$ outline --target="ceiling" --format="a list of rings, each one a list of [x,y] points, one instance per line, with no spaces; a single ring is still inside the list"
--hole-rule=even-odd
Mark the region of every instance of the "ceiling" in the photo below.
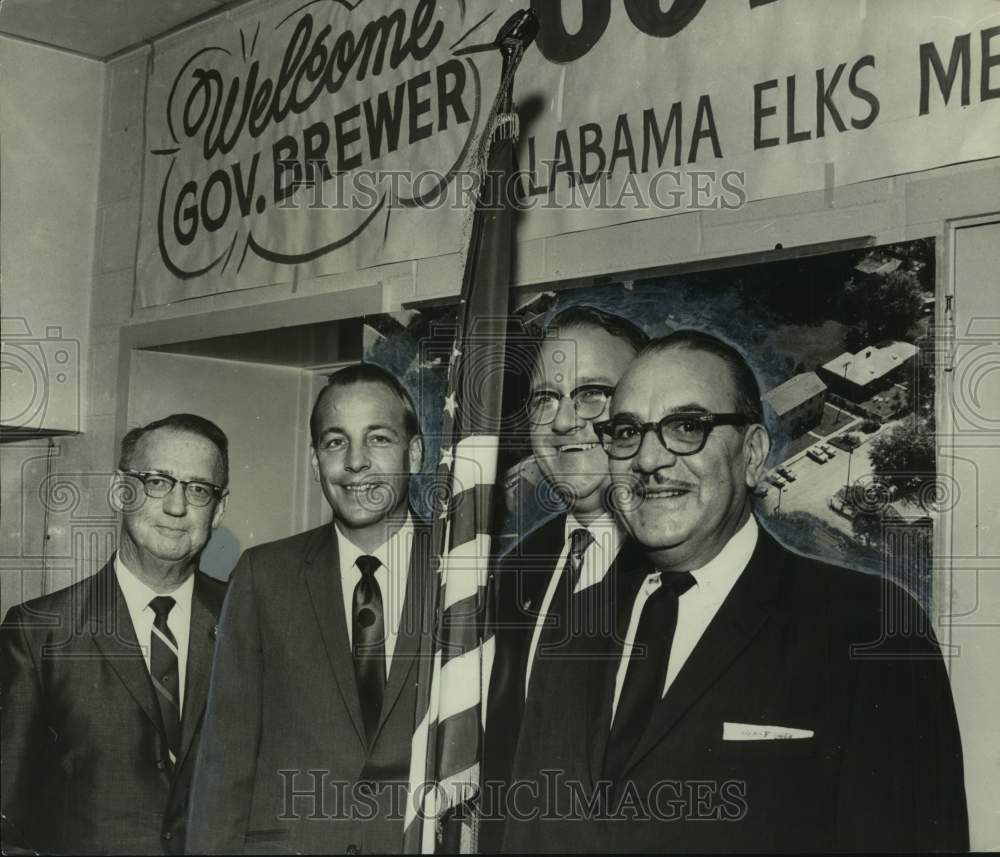
[[[102,60],[127,49],[170,32],[184,25],[241,4],[247,0],[129,0],[0,0],[0,33],[52,46]]]

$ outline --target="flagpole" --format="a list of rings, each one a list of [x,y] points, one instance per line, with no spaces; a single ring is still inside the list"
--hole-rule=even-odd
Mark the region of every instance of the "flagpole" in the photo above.
[[[456,56],[484,50],[500,50],[502,58],[501,82],[474,156],[473,166],[481,181],[463,252],[463,275],[454,345],[449,368],[442,460],[436,476],[444,490],[436,491],[431,550],[432,581],[423,603],[423,633],[418,671],[417,701],[410,771],[410,792],[404,824],[405,853],[470,852],[475,848],[474,825],[462,816],[471,795],[478,791],[482,741],[482,616],[485,599],[502,397],[502,384],[483,382],[483,378],[502,372],[512,263],[512,210],[513,149],[517,136],[517,119],[513,111],[513,79],[516,68],[539,28],[534,12],[524,9],[509,18],[492,44],[459,49]],[[470,700],[469,681],[473,674],[479,687]]]

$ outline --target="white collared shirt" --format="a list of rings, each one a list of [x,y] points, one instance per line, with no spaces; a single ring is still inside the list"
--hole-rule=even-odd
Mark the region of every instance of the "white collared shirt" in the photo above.
[[[148,671],[150,667],[150,641],[155,618],[150,602],[160,595],[136,576],[117,553],[115,559],[115,576],[127,606],[132,624]],[[179,707],[183,711],[187,657],[195,577],[192,573],[177,589],[167,594],[176,601],[169,613],[166,622],[177,643],[178,661]]]
[[[549,581],[534,627],[527,660],[525,680],[525,696],[529,685],[535,655],[551,602],[557,590],[566,563],[572,531],[581,528],[588,529],[593,539],[584,553],[580,575],[574,590],[574,594],[603,581],[618,552],[623,539],[621,528],[608,512],[586,525],[582,524],[570,513],[566,517],[564,533],[564,545]]]
[[[355,561],[361,556],[368,555],[376,557],[380,563],[374,574],[382,596],[385,637],[386,676],[390,672],[393,654],[402,619],[410,561],[414,538],[413,518],[408,514],[405,522],[376,550],[370,554],[357,546],[336,526],[348,643],[353,647],[353,631],[352,622],[354,589],[363,576]]]
[[[697,584],[680,596],[678,603],[678,621],[671,646],[667,671],[661,698],[666,695],[667,691],[749,562],[758,541],[758,525],[751,514],[746,523],[730,539],[716,557],[702,567],[691,572]],[[660,587],[660,571],[648,574],[636,597],[632,610],[616,678],[612,715],[616,712],[642,610],[650,595]]]

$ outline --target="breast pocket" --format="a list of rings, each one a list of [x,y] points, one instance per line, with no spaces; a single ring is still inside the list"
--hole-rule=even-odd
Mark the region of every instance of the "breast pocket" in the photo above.
[[[813,757],[819,754],[820,745],[815,737],[803,738],[739,740],[722,740],[718,746],[719,755],[732,759],[773,759],[777,761],[803,757]]]

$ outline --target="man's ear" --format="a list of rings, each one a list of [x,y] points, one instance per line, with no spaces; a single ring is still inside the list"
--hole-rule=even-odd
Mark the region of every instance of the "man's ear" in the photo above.
[[[771,447],[770,437],[766,427],[760,424],[753,424],[747,428],[743,442],[743,449],[746,463],[745,480],[748,487],[752,489],[757,486],[766,468],[766,463]]]
[[[409,453],[409,471],[411,475],[421,472],[423,465],[424,447],[422,435],[415,435],[410,439],[408,451]]]
[[[221,522],[227,507],[229,494],[226,494],[216,505],[211,524],[212,529],[217,528]]]
[[[310,458],[314,479],[317,483],[321,483],[321,478],[318,457],[315,448],[312,448]]]

